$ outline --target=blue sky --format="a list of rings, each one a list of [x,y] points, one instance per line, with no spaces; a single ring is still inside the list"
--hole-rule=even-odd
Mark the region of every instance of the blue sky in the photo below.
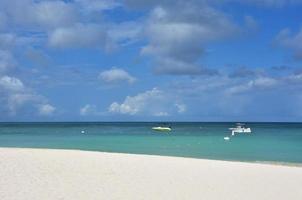
[[[0,0],[0,121],[7,121],[234,121],[302,121],[302,72],[301,68],[302,54],[302,0],[176,0],[145,0],[68,0],[63,1],[25,0]]]

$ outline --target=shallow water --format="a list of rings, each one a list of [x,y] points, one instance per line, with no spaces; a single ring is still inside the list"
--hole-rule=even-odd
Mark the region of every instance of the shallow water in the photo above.
[[[302,163],[302,123],[246,123],[253,130],[252,134],[237,135],[226,142],[223,138],[230,135],[229,127],[234,127],[235,123],[169,123],[173,130],[168,133],[151,131],[152,126],[157,126],[161,123],[125,122],[121,123],[94,123],[0,123],[0,147],[19,147],[42,148],[69,149],[75,149],[114,152],[144,154],[163,155],[189,157],[225,160],[250,161],[265,161],[295,163]]]

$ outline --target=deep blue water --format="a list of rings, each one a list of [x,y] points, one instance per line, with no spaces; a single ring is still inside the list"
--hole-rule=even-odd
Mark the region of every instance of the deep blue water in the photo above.
[[[237,135],[227,142],[223,138],[230,135],[228,128],[236,126],[234,123],[168,123],[172,128],[171,133],[156,132],[151,130],[152,126],[160,125],[160,123],[129,122],[117,123],[94,123],[0,123],[0,147],[20,147],[41,148],[74,149],[114,152],[176,156],[213,159],[247,161],[267,161],[297,163],[302,163],[302,123],[246,123],[252,129],[253,133],[248,135]],[[84,130],[85,134],[80,132]]]

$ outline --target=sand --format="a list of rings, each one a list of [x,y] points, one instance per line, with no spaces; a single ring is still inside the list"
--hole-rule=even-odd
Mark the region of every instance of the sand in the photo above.
[[[302,200],[302,167],[224,161],[158,156],[109,153],[69,150],[30,149],[0,148],[0,200],[45,200],[49,199],[60,200],[74,200],[78,199],[87,200],[102,199],[106,200],[115,199],[143,200],[172,199],[225,200],[256,200],[286,200]]]

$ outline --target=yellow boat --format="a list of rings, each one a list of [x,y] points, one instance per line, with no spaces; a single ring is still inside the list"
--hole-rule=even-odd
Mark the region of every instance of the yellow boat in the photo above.
[[[171,131],[171,128],[169,127],[152,127],[152,130],[157,131]]]

